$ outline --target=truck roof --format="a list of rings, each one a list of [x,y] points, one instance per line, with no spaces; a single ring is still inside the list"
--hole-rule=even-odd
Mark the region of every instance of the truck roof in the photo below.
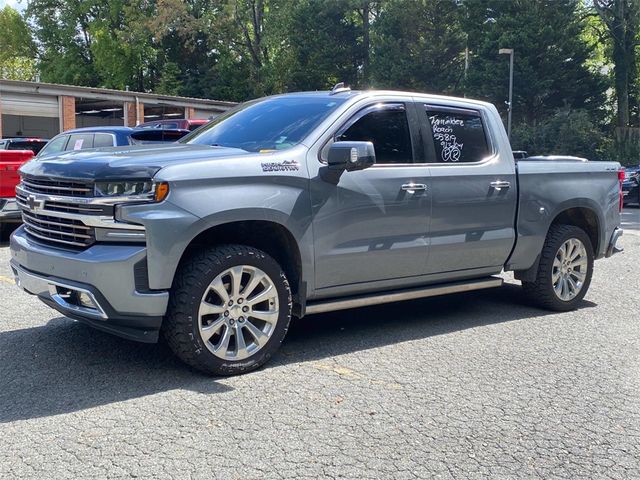
[[[485,107],[490,106],[493,104],[481,100],[443,95],[406,91],[384,90],[342,90],[337,92],[325,91],[314,91],[296,92],[280,94],[273,96],[288,96],[293,97],[298,96],[302,97],[307,96],[311,96],[331,98],[336,97],[342,98],[347,97],[355,99],[368,98],[378,96],[398,95],[415,97],[427,101],[439,101],[464,102]]]

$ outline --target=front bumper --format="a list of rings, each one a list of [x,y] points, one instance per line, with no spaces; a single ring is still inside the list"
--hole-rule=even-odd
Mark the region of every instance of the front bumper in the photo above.
[[[146,248],[142,246],[97,244],[83,251],[69,251],[42,245],[31,240],[24,231],[24,227],[19,227],[10,238],[11,266],[19,286],[29,293],[36,295],[45,303],[68,317],[82,321],[102,330],[131,339],[146,342],[156,342],[169,297],[168,291],[149,291],[146,275]]]
[[[0,198],[0,222],[21,222],[21,213],[14,198]]]

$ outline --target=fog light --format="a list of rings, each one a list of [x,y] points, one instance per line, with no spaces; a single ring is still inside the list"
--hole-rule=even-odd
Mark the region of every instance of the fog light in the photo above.
[[[79,292],[78,297],[78,303],[83,307],[87,308],[96,309],[97,307],[93,301],[91,297],[91,296],[84,292]]]

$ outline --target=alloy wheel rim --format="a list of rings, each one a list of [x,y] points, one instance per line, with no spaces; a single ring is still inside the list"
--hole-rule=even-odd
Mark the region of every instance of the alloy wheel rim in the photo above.
[[[553,261],[552,276],[553,289],[557,297],[563,301],[569,301],[575,298],[582,290],[587,276],[588,260],[586,249],[583,243],[578,239],[574,238],[570,238],[563,243],[558,250]]]
[[[278,321],[279,313],[278,293],[275,284],[265,272],[255,266],[241,265],[227,269],[215,277],[206,289],[202,297],[198,311],[198,323],[200,336],[209,351],[219,358],[228,361],[243,360],[253,355],[263,348],[271,337]]]

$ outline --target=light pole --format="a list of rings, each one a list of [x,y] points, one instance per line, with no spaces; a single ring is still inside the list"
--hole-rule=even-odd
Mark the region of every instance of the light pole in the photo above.
[[[499,54],[506,54],[510,55],[510,63],[509,86],[508,114],[508,125],[507,129],[509,140],[511,135],[512,113],[512,105],[513,83],[514,57],[514,48],[499,48]]]

